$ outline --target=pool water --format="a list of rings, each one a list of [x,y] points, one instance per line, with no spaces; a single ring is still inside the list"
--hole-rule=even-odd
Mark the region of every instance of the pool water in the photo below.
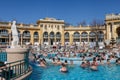
[[[33,65],[32,63],[33,70],[32,74],[29,76],[29,80],[120,80],[120,65],[110,64],[112,65],[103,65],[98,67],[99,70],[97,71],[93,71],[88,68],[84,69],[79,66],[80,65],[68,66],[68,71],[69,69],[68,73],[63,73],[59,71],[59,70],[61,66],[50,65],[46,68],[42,68],[39,66]]]

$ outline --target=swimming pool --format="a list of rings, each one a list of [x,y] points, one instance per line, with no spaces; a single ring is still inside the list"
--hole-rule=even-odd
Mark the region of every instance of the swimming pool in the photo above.
[[[60,67],[61,66],[50,65],[46,68],[42,68],[39,66],[35,66],[37,65],[32,64],[33,70],[32,74],[29,76],[29,80],[120,80],[120,65],[110,64],[112,65],[103,65],[98,67],[99,70],[97,71],[92,71],[88,68],[84,69],[79,66],[80,65],[75,65],[71,67],[69,65],[68,67],[68,71],[69,69],[68,73],[63,73],[59,71]]]

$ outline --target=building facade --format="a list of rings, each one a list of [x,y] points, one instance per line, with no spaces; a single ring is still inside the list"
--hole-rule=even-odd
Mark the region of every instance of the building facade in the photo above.
[[[120,37],[120,14],[108,14],[110,15],[106,15],[105,21],[105,25],[101,26],[70,26],[66,26],[64,20],[58,20],[54,18],[46,18],[38,20],[36,24],[35,25],[31,24],[26,24],[16,23],[19,35],[19,44],[21,45],[30,44],[28,43],[35,44],[41,44],[54,45],[60,43],[63,45],[66,44],[72,45],[74,43],[78,44],[78,45],[83,43],[81,42],[89,43],[99,41],[97,42],[101,42],[110,41],[112,37],[116,40],[118,40]],[[11,45],[12,36],[11,33],[11,28],[12,22],[0,22],[0,44],[3,45],[3,44],[7,45]]]

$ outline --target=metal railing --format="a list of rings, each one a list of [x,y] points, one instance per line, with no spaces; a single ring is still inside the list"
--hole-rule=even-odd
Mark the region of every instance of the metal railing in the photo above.
[[[29,65],[28,60],[24,59],[25,60],[22,60],[14,62],[8,63],[5,65],[1,67],[0,68],[0,80],[14,80],[18,78],[31,71],[32,70]]]

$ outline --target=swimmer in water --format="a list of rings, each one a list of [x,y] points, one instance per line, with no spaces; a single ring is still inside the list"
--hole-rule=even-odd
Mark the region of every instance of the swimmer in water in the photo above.
[[[62,72],[68,72],[68,71],[65,64],[63,63],[61,64],[62,68],[59,70]]]

